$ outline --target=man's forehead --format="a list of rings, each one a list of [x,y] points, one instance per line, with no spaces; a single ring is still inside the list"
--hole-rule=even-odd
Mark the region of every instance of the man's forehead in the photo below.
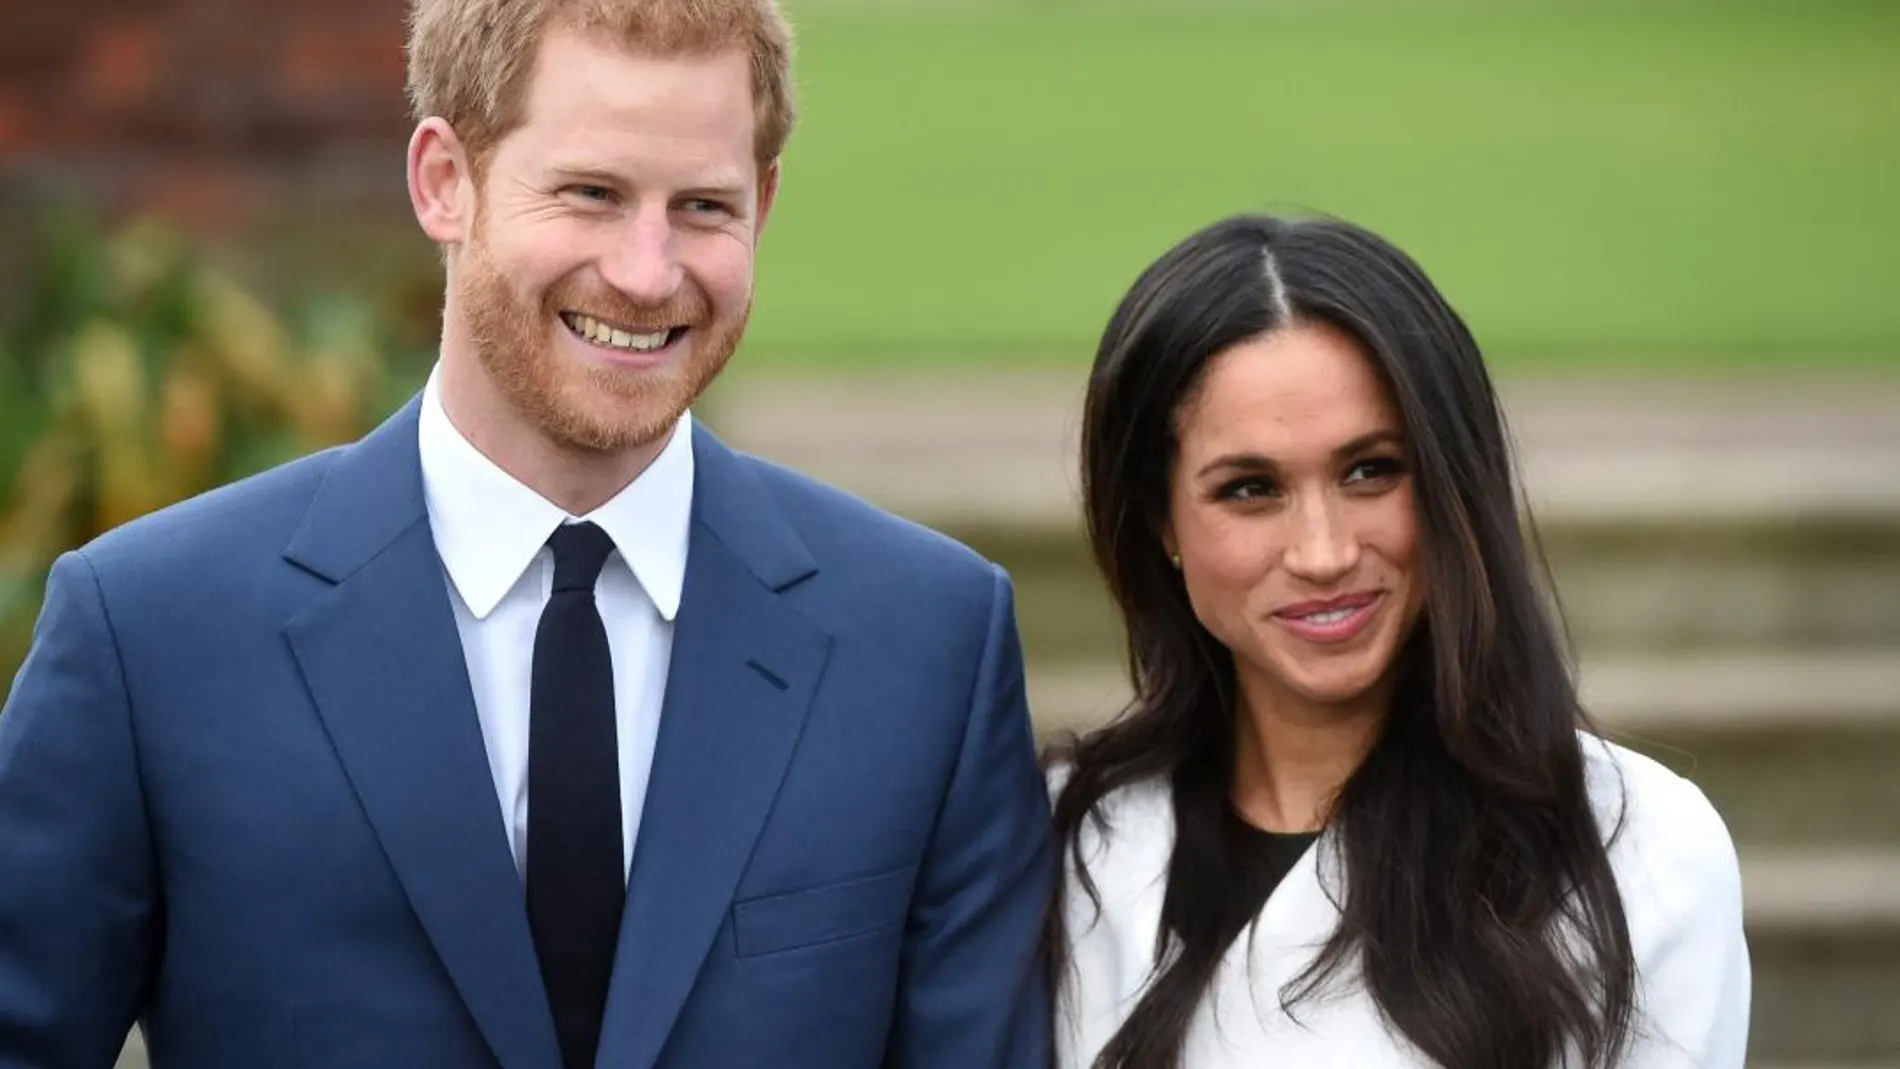
[[[558,52],[545,57],[523,102],[522,122],[558,140],[582,136],[604,141],[616,136],[650,135],[699,144],[726,141],[749,144],[758,120],[744,61],[728,64],[725,57],[643,57],[611,50],[590,49],[569,55]]]
[[[670,83],[689,82],[698,95],[709,97],[743,97],[749,104],[753,95],[753,73],[750,53],[738,43],[707,48],[659,48],[632,43],[607,31],[584,31],[568,28],[553,28],[541,39],[529,87],[580,83],[597,91],[624,91],[628,84],[637,81]]]

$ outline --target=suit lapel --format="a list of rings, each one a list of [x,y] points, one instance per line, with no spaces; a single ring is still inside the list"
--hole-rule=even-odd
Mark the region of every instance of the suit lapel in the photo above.
[[[739,459],[702,431],[696,436],[694,525],[655,758],[632,868],[599,1064],[641,1068],[655,1063],[734,896],[734,891],[782,782],[828,653],[830,638],[776,593],[816,570],[787,522],[771,509],[771,496]]]
[[[461,996],[500,1063],[508,1069],[555,1069],[558,1049],[531,940],[519,880],[509,851],[442,570],[423,506],[413,404],[335,461],[286,557],[334,584],[286,626],[287,636],[334,748],[401,885]]]

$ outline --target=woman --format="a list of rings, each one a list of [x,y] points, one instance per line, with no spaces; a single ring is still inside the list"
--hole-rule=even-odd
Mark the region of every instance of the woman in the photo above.
[[[1550,1066],[1733,1069],[1743,1066],[1751,988],[1736,855],[1725,825],[1695,785],[1590,733],[1521,531],[1507,434],[1482,358],[1464,324],[1407,255],[1342,221],[1237,217],[1192,235],[1142,274],[1107,325],[1084,411],[1083,476],[1091,543],[1125,619],[1136,699],[1122,718],[1052,754],[1056,819],[1066,867],[1051,943],[1063,1069],[1226,1069],[1317,1066],[1536,1069]]]

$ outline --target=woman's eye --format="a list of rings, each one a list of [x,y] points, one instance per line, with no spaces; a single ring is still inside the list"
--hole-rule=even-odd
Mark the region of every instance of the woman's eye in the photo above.
[[[1217,493],[1217,497],[1224,500],[1250,501],[1277,495],[1278,489],[1270,480],[1254,477],[1233,481],[1223,486]]]
[[[1402,473],[1403,464],[1395,458],[1374,458],[1358,462],[1349,469],[1345,481],[1349,483],[1360,482],[1373,479],[1389,478]]]

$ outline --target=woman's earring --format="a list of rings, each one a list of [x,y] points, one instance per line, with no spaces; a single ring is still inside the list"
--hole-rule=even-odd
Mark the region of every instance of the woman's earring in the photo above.
[[[1178,572],[1182,567],[1182,558],[1179,554],[1175,554],[1169,557],[1173,566]]]

